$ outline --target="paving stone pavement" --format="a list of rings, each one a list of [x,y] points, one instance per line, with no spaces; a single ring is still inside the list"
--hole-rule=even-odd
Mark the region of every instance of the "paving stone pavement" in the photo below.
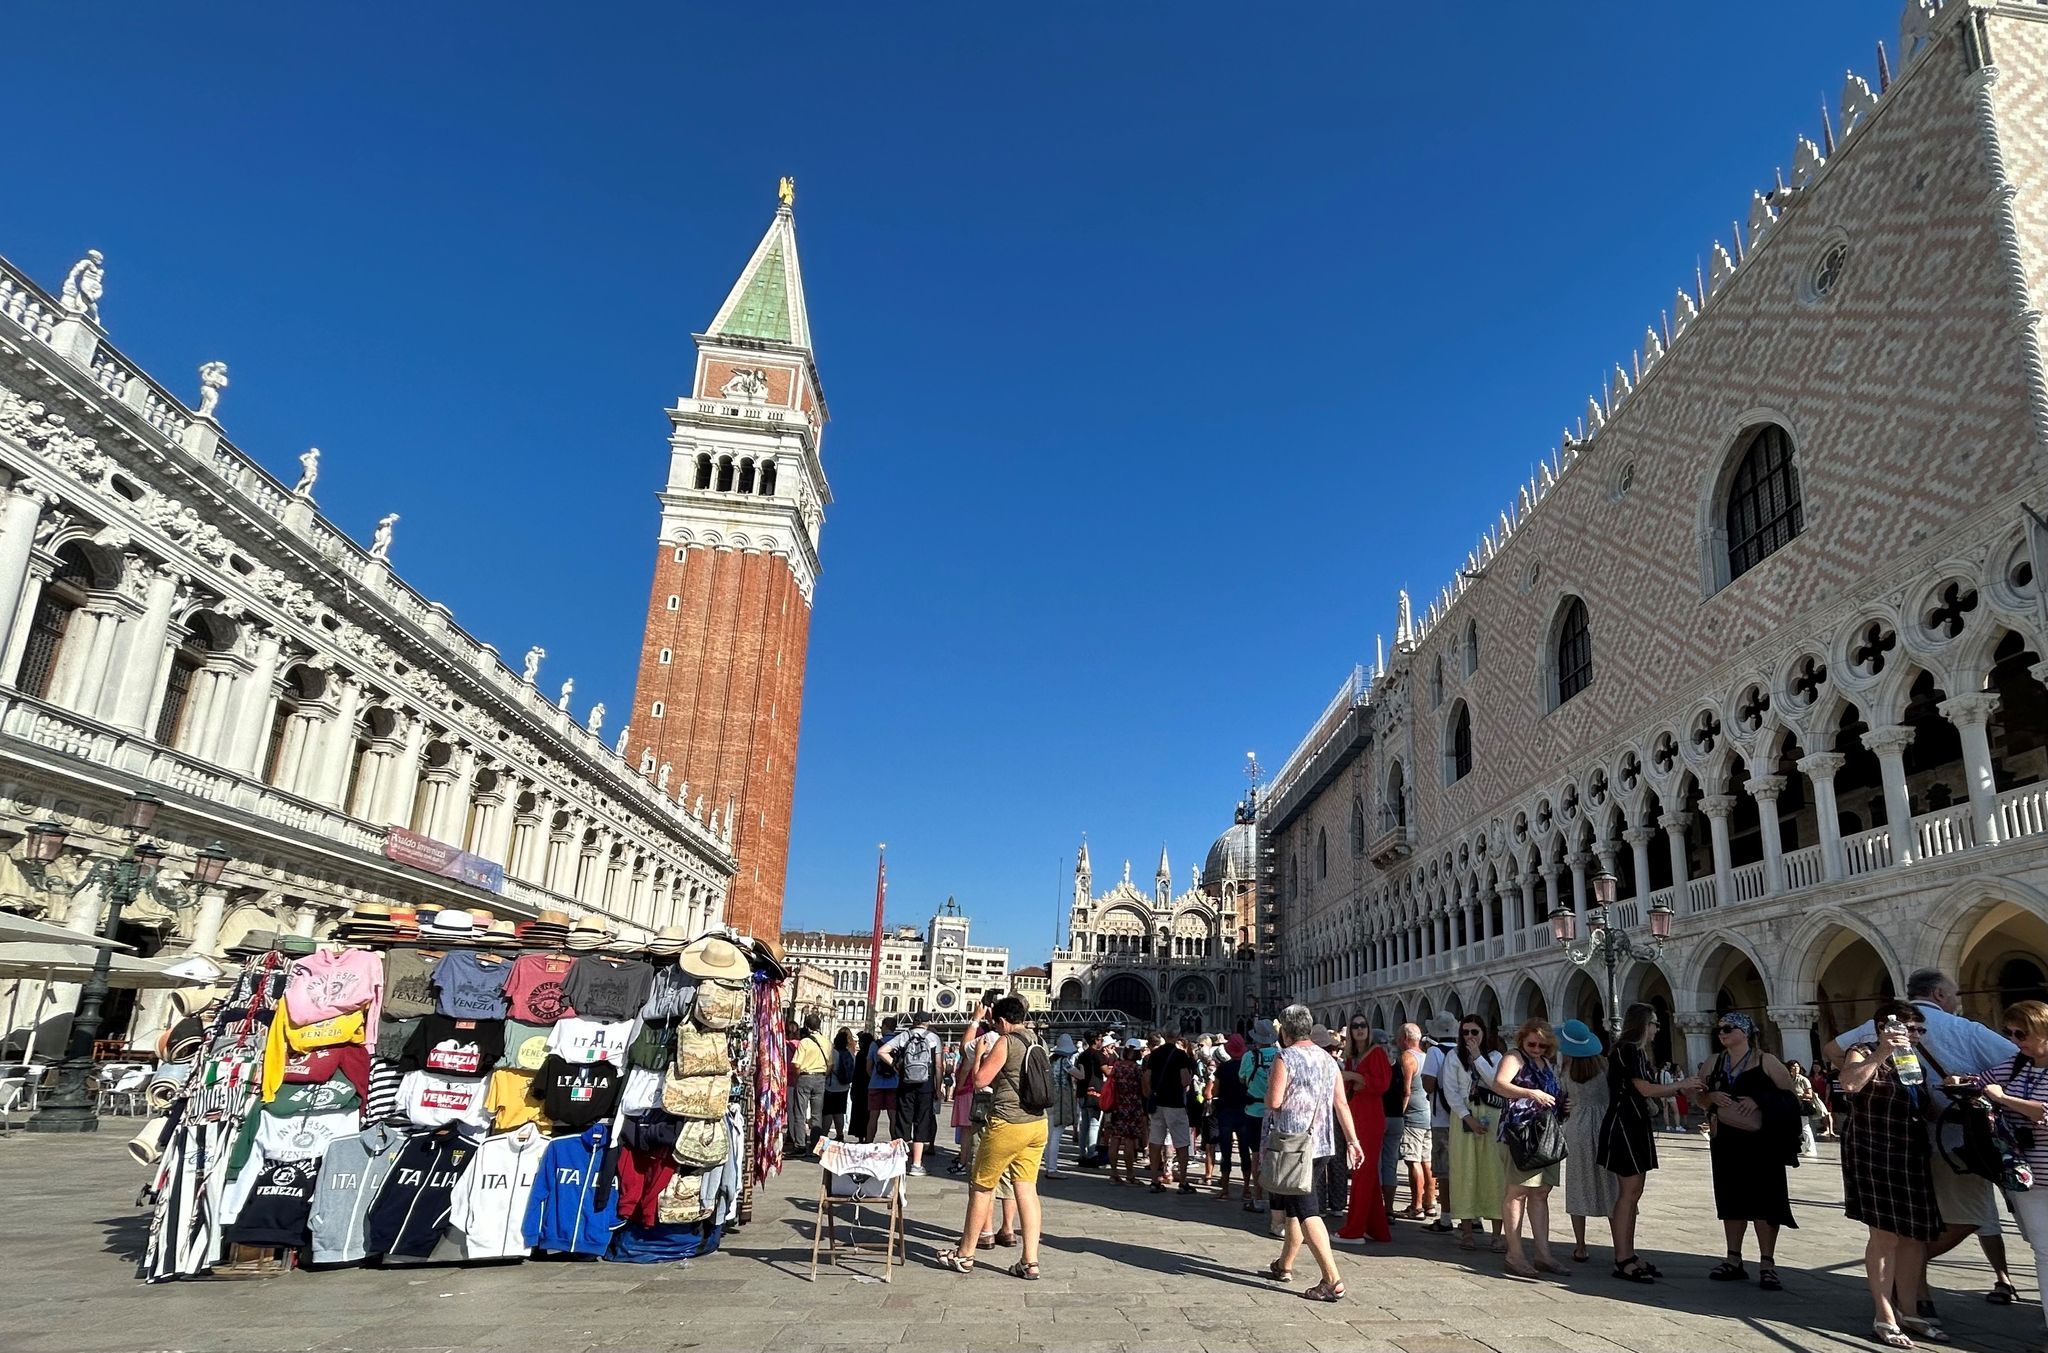
[[[1258,1219],[1216,1199],[1111,1187],[1096,1171],[1045,1182],[1049,1228],[1041,1282],[1027,1285],[995,1269],[954,1276],[929,1261],[962,1217],[964,1186],[943,1176],[911,1181],[911,1261],[884,1287],[874,1263],[807,1281],[814,1167],[796,1166],[760,1191],[755,1219],[718,1254],[679,1265],[536,1264],[292,1274],[272,1280],[141,1285],[131,1275],[147,1223],[133,1202],[142,1174],[123,1152],[125,1130],[80,1140],[13,1135],[0,1143],[0,1348],[9,1353],[100,1353],[104,1350],[413,1350],[417,1349],[786,1351],[1043,1349],[1079,1353],[1131,1350],[1307,1350],[1311,1353],[1483,1353],[1487,1350],[1686,1353],[1690,1351],[1872,1348],[1861,1268],[1862,1230],[1843,1219],[1833,1149],[1792,1176],[1799,1230],[1781,1239],[1782,1295],[1704,1279],[1721,1246],[1700,1139],[1665,1137],[1642,1223],[1643,1252],[1671,1277],[1650,1288],[1609,1278],[1604,1223],[1591,1223],[1592,1261],[1559,1281],[1524,1282],[1501,1275],[1498,1257],[1403,1223],[1390,1246],[1339,1251],[1350,1295],[1333,1306],[1300,1300],[1314,1266],[1288,1288],[1254,1276],[1278,1251]],[[2013,1353],[2042,1347],[2043,1323],[2027,1248],[2007,1224],[2023,1301],[2002,1309],[1983,1302],[1988,1273],[1974,1243],[1938,1262],[1934,1281],[1955,1347]],[[1560,1257],[1569,1254],[1569,1222],[1559,1213]]]

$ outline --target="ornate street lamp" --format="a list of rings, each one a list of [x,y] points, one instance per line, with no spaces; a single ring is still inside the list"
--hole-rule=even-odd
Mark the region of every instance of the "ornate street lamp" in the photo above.
[[[1617,972],[1625,962],[1657,963],[1672,929],[1673,909],[1660,901],[1649,908],[1650,938],[1640,942],[1610,923],[1610,910],[1615,900],[1617,881],[1614,875],[1603,868],[1589,880],[1595,904],[1589,909],[1589,932],[1583,943],[1577,942],[1577,918],[1569,908],[1560,905],[1548,917],[1553,938],[1569,960],[1582,969],[1599,957],[1606,970],[1609,1035],[1618,1038],[1622,1024]]]
[[[26,1126],[34,1132],[88,1132],[98,1130],[97,1105],[87,1086],[93,1070],[93,1047],[100,1029],[114,949],[98,949],[92,974],[84,986],[72,1021],[66,1059],[59,1065],[55,1087]],[[145,837],[153,828],[163,800],[140,790],[128,798],[121,821],[129,837],[129,849],[118,859],[96,861],[78,882],[65,889],[73,895],[95,885],[106,887],[109,908],[100,934],[109,941],[116,937],[123,910],[146,889],[167,901],[175,901],[178,889],[158,882],[158,869],[168,852]],[[48,868],[61,856],[67,833],[60,823],[46,821],[32,826],[26,834],[26,860],[32,880],[39,889],[48,886]],[[195,885],[217,884],[231,856],[218,841],[198,852],[190,870]]]

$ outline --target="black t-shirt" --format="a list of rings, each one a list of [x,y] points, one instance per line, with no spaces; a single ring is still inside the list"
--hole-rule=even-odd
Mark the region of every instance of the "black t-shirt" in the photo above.
[[[398,1064],[402,1071],[425,1070],[463,1079],[478,1079],[489,1075],[502,1061],[505,1043],[505,1020],[471,1020],[436,1014],[422,1017],[408,1042]]]
[[[653,969],[638,960],[588,954],[579,960],[563,982],[562,996],[578,1018],[614,1022],[635,1018],[641,1014],[653,982]]]
[[[1249,1105],[1249,1096],[1239,1073],[1239,1061],[1227,1057],[1215,1066],[1214,1097],[1220,1112],[1242,1113]]]
[[[1104,1082],[1104,1061],[1100,1053],[1092,1046],[1079,1053],[1075,1060],[1075,1065],[1082,1074],[1084,1091],[1100,1091]]]
[[[1191,1089],[1182,1090],[1181,1074],[1185,1072],[1192,1076],[1194,1065],[1192,1059],[1176,1045],[1167,1044],[1145,1057],[1144,1068],[1150,1078],[1152,1101],[1147,1111],[1155,1111],[1160,1108],[1188,1108]]]
[[[624,1073],[608,1062],[572,1064],[558,1057],[550,1057],[537,1075],[533,1093],[541,1099],[546,1115],[558,1129],[580,1131],[594,1123],[611,1118],[620,1098]]]

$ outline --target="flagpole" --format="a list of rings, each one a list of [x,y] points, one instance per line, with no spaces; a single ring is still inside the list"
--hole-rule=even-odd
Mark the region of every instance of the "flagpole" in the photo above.
[[[867,1028],[871,1033],[878,1029],[879,985],[884,925],[884,914],[886,890],[886,842],[878,845],[878,858],[873,933],[871,942]]]

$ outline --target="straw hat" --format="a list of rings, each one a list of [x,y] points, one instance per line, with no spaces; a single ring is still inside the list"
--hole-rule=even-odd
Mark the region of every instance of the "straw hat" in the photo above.
[[[688,942],[688,935],[684,928],[679,926],[670,926],[661,928],[645,946],[648,953],[656,955],[675,955],[680,953]]]
[[[566,947],[572,950],[591,951],[600,949],[613,937],[600,918],[586,917],[577,921],[566,937]]]
[[[472,907],[468,909],[473,922],[478,930],[485,930],[492,926],[498,918],[489,908]]]
[[[514,922],[507,918],[498,918],[491,922],[488,930],[477,937],[477,943],[491,947],[506,948],[515,947],[520,943]]]
[[[680,953],[679,965],[684,972],[696,977],[733,980],[747,978],[751,970],[745,956],[737,946],[720,936],[706,935],[687,945]]]

